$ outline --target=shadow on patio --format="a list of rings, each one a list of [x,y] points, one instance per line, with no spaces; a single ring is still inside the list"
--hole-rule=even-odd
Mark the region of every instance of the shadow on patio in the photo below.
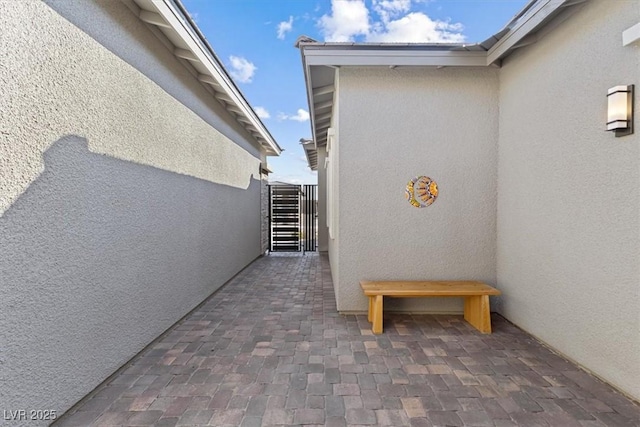
[[[494,426],[637,426],[640,419],[640,408],[610,387],[545,348],[535,339],[498,316],[493,317],[494,334],[484,336],[463,321],[462,316],[387,315],[384,335],[372,336],[366,316],[337,314],[327,258],[314,255],[274,255],[260,258],[130,362],[59,421],[57,426],[102,425],[173,425],[252,426],[285,425]]]

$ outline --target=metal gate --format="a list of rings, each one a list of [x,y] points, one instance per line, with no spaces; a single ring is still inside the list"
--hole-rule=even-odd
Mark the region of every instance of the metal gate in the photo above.
[[[317,185],[304,185],[303,196],[303,207],[302,214],[303,220],[302,243],[304,251],[316,251],[317,241]]]
[[[317,240],[317,185],[269,185],[270,238],[270,252],[315,251]]]

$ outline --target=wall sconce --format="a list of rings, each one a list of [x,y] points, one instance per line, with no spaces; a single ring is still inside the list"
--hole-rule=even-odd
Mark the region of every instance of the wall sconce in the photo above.
[[[614,131],[616,137],[633,134],[633,109],[634,85],[620,85],[609,89],[607,94],[608,104],[608,112],[607,131]]]

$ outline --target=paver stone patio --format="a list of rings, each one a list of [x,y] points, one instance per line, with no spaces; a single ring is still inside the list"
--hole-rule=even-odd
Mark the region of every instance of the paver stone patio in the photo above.
[[[640,407],[609,386],[547,349],[534,338],[497,315],[493,315],[493,335],[482,335],[463,320],[461,315],[414,315],[385,313],[385,334],[373,336],[366,315],[342,315],[337,313],[327,257],[315,254],[298,255],[273,255],[259,258],[183,320],[179,322],[57,422],[56,426],[151,426],[269,426],[274,425],[487,426],[560,426],[565,427],[640,426]]]

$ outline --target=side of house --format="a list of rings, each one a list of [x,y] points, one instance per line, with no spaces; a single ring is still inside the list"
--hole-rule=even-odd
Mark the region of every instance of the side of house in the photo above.
[[[495,225],[497,156],[497,94],[498,78],[496,70],[484,68],[445,70],[430,68],[343,67],[338,70],[337,115],[339,122],[328,154],[338,145],[339,167],[331,170],[340,182],[331,189],[340,206],[332,211],[339,218],[332,236],[340,241],[332,250],[339,260],[337,283],[338,310],[345,312],[361,310],[367,303],[359,285],[360,280],[420,279],[426,277],[437,279],[469,279],[495,282]],[[461,300],[454,298],[388,300],[388,308],[405,311],[456,312],[461,310]],[[413,207],[405,197],[405,187],[415,176],[429,176],[438,183],[439,195],[431,206],[420,208]]]
[[[340,312],[366,311],[367,305],[358,284],[359,280],[480,279],[501,288],[503,296],[494,300],[494,310],[636,399],[640,398],[640,263],[640,193],[640,133],[618,138],[606,130],[607,89],[619,85],[640,84],[640,42],[623,43],[623,33],[640,22],[640,3],[631,1],[592,0],[583,2],[538,0],[530,2],[505,28],[483,43],[459,45],[417,45],[317,43],[302,37],[299,42],[307,86],[313,133],[317,151],[326,150],[328,158],[326,215],[329,228],[328,249]],[[416,175],[426,175],[438,182],[439,194],[434,204],[418,210],[405,202],[403,193],[406,182]],[[452,301],[399,301],[386,304],[396,310],[440,312],[463,311]]]
[[[0,50],[4,57],[0,70],[0,287],[2,302],[0,317],[0,401],[6,410],[25,408],[64,412],[263,252],[261,237],[261,167],[267,155],[278,154],[280,150],[185,15],[174,2],[109,1],[69,2],[52,1],[0,2]],[[175,31],[171,39],[163,31]]]
[[[622,32],[640,21],[640,4],[636,2],[590,1],[530,46],[516,51],[504,60],[500,72],[500,118],[498,198],[497,285],[503,292],[501,311],[508,319],[633,396],[640,398],[640,140],[640,133],[618,138],[606,131],[607,88],[625,84],[640,84],[640,45],[622,45]],[[640,117],[636,112],[635,119],[637,128]]]

